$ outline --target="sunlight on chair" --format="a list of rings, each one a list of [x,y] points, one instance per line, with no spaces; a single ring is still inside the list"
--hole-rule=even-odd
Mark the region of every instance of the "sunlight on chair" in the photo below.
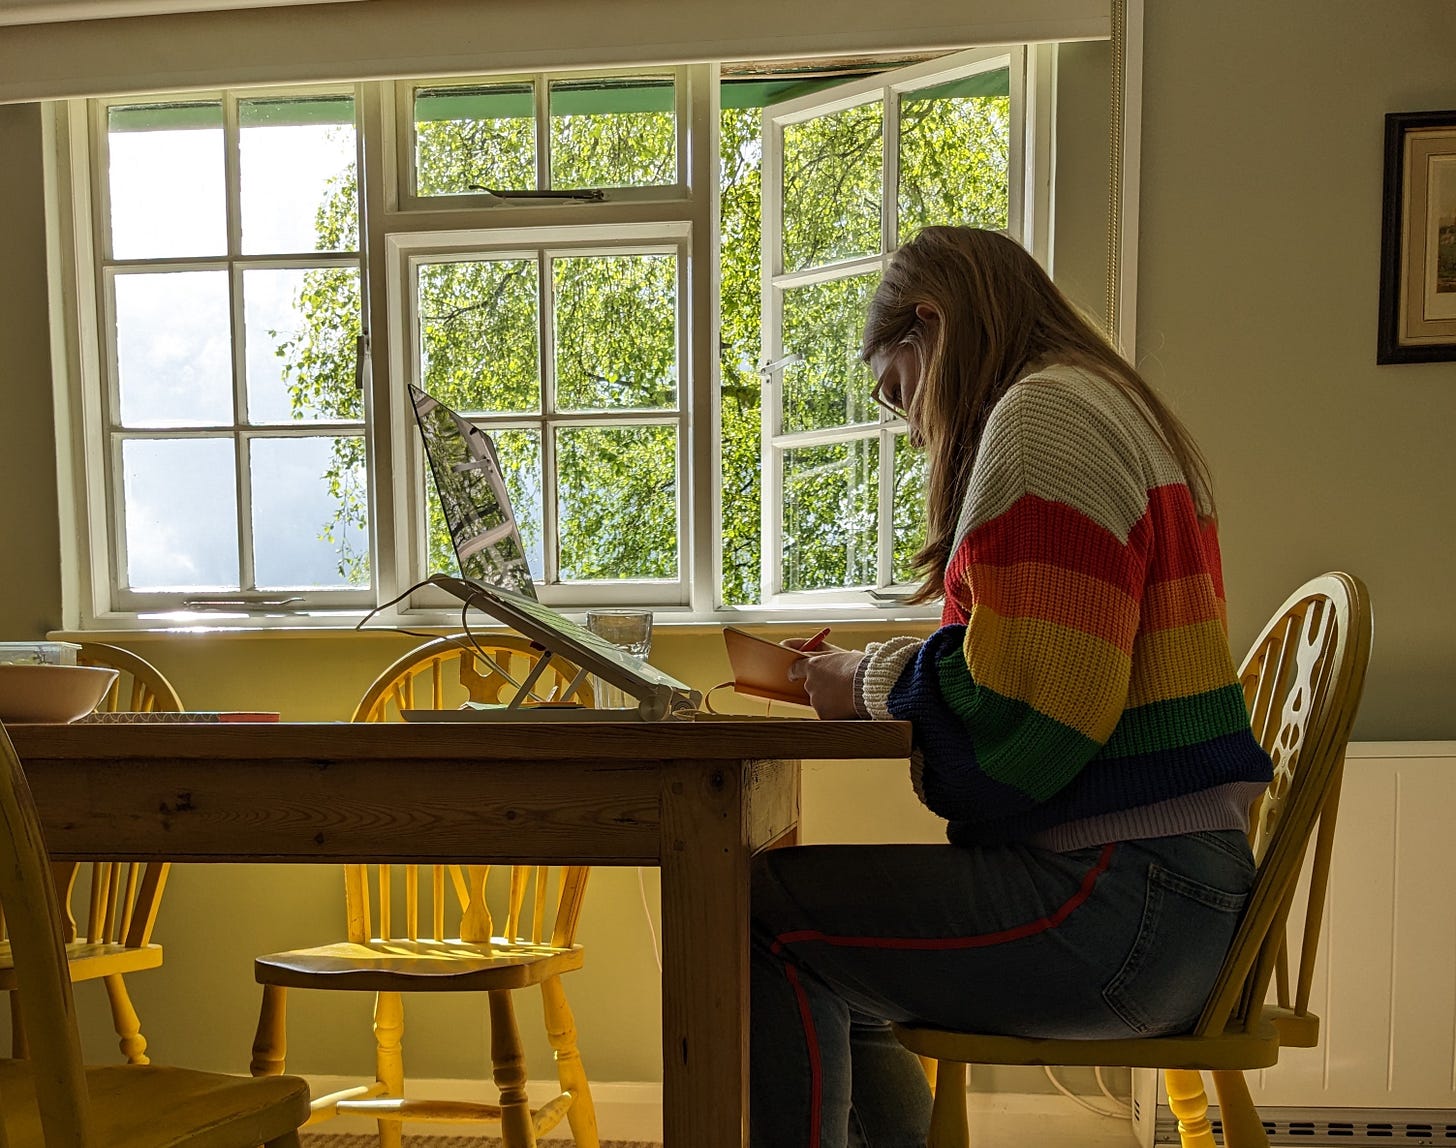
[[[499,1123],[505,1148],[526,1148],[565,1118],[579,1148],[598,1148],[594,1109],[561,976],[583,966],[584,952],[575,939],[589,868],[518,865],[495,867],[479,865],[395,866],[345,865],[347,941],[256,958],[255,977],[265,988],[251,1067],[256,1076],[282,1072],[286,1050],[285,1003],[288,988],[374,992],[376,1079],[314,1100],[310,1124],[343,1114],[366,1115],[378,1120],[381,1148],[400,1148],[403,1122]],[[354,721],[387,721],[408,710],[456,708],[463,701],[502,703],[533,670],[540,652],[515,635],[493,634],[476,642],[463,636],[433,640],[393,663],[370,687],[355,710]],[[487,992],[492,1072],[500,1103],[406,1099],[402,1049],[404,992]],[[534,985],[541,990],[548,1040],[554,1052],[561,1093],[533,1110],[527,1100],[524,1056],[511,993]],[[576,679],[578,668],[552,660],[533,687],[548,696]],[[499,898],[492,914],[488,895]],[[590,690],[580,700],[591,705]]]

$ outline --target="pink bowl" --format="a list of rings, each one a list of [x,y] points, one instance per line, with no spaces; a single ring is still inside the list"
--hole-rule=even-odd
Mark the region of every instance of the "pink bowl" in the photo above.
[[[69,723],[92,711],[118,676],[118,670],[105,667],[46,665],[7,665],[0,665],[0,720],[9,723]]]

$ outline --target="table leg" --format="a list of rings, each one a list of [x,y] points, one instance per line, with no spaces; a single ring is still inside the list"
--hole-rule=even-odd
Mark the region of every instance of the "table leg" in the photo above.
[[[670,762],[663,769],[661,864],[663,952],[663,1148],[742,1148],[747,1143],[748,1033],[748,875],[751,850],[746,803],[749,767],[745,762]]]

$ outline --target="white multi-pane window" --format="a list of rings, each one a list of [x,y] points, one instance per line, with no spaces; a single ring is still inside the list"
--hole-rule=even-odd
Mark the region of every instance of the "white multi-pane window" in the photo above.
[[[269,92],[224,92],[74,105],[69,146],[83,272],[77,327],[86,443],[88,622],[203,607],[256,618],[366,610],[455,562],[414,426],[406,383],[421,387],[489,433],[498,447],[540,597],[565,609],[626,602],[708,616],[728,608],[792,612],[826,599],[851,610],[903,585],[919,538],[923,465],[899,422],[877,413],[857,351],[865,304],[893,247],[929,222],[1004,227],[1033,245],[1037,213],[1027,210],[1026,58],[1022,50],[963,54],[858,79],[730,75],[708,65],[604,74],[546,73]],[[444,606],[426,590],[408,600],[418,607]]]
[[[101,311],[100,445],[106,466],[113,607],[122,612],[230,596],[253,602],[303,598],[321,606],[368,602],[371,580],[363,401],[354,380],[361,301],[354,94],[348,91],[237,98],[227,93],[150,103],[105,103],[94,107],[97,172],[94,216]],[[318,396],[328,388],[350,395],[350,402],[329,407]],[[337,503],[360,508],[350,520],[331,514]],[[316,321],[323,302],[331,315],[326,330]]]
[[[872,380],[857,353],[864,316],[892,252],[928,224],[965,224],[1025,235],[1021,205],[1025,65],[1023,52],[970,51],[771,105],[764,111],[763,342],[769,357],[761,412],[765,453],[762,526],[764,599],[771,603],[852,599],[855,595],[889,593],[913,580],[911,559],[923,541],[924,455],[910,446],[906,423],[870,400]]]
[[[684,330],[679,318],[685,271],[685,243],[663,239],[659,226],[646,242],[632,242],[622,229],[585,239],[568,229],[551,245],[421,253],[399,245],[407,267],[412,382],[450,405],[492,436],[500,457],[531,571],[562,600],[572,591],[588,599],[680,604],[688,601],[683,463],[687,408],[678,385]],[[426,483],[426,556],[430,569],[450,569],[455,562],[438,498]]]

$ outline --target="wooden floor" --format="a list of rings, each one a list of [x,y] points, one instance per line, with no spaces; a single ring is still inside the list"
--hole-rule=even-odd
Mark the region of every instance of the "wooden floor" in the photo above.
[[[493,1137],[475,1137],[446,1134],[442,1135],[414,1135],[406,1134],[403,1139],[403,1148],[501,1148],[501,1140]],[[378,1137],[356,1134],[303,1133],[301,1137],[303,1148],[377,1148]],[[601,1148],[661,1148],[647,1141],[601,1141]],[[553,1136],[547,1142],[557,1142]]]
[[[1034,1144],[1038,1148],[1137,1148],[1129,1123],[1074,1110],[1069,1112],[1043,1115],[1027,1115],[1022,1113],[972,1112],[972,1143],[988,1148]],[[448,1134],[405,1134],[403,1148],[500,1148],[500,1140],[491,1137]],[[302,1134],[303,1148],[377,1148],[377,1138],[366,1134],[331,1134],[321,1130]],[[647,1141],[602,1141],[602,1148],[659,1148]],[[556,1131],[543,1142],[550,1144],[570,1144],[569,1136],[558,1141]]]

